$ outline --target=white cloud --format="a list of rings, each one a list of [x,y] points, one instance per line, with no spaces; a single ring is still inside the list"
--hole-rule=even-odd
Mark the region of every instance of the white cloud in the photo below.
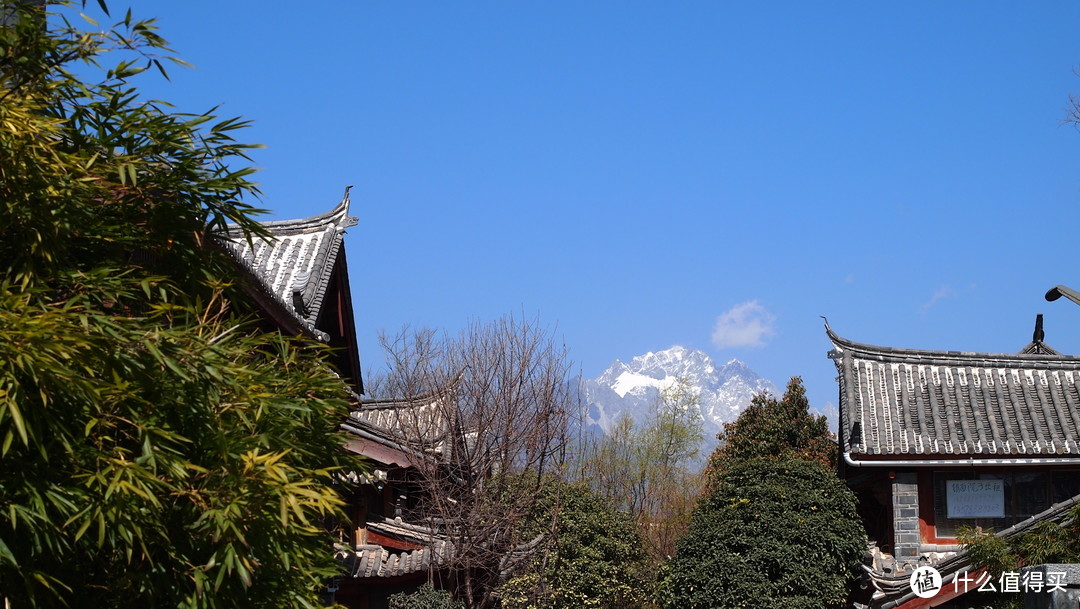
[[[716,348],[739,347],[761,347],[765,345],[767,339],[775,334],[774,326],[775,316],[770,313],[755,300],[738,304],[718,317],[712,335],[712,342]]]
[[[920,308],[920,314],[926,314],[928,310],[941,300],[946,298],[950,298],[956,295],[955,291],[950,286],[946,285],[941,287],[931,296],[930,300],[922,304]]]

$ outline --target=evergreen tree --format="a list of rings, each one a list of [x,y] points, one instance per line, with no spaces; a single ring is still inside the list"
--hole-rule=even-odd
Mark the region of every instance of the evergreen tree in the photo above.
[[[666,564],[656,598],[663,608],[725,608],[769,606],[813,609],[842,606],[853,582],[854,569],[866,547],[865,535],[855,509],[855,496],[834,473],[836,444],[824,417],[811,415],[801,379],[793,377],[780,401],[764,394],[755,397],[749,407],[719,435],[722,445],[711,455],[706,476],[706,492],[692,516],[687,534],[679,540],[675,557]]]
[[[569,609],[586,608],[609,609],[637,606],[646,598],[647,577],[644,571],[647,563],[642,538],[633,519],[583,484],[559,484],[548,489],[522,533],[525,538],[547,537],[548,550],[537,555],[526,570],[509,581],[502,589],[502,606],[507,609]]]
[[[735,464],[758,458],[795,458],[816,461],[831,471],[835,466],[838,451],[835,437],[829,430],[826,418],[810,412],[805,390],[800,377],[792,377],[781,400],[763,392],[753,398],[751,404],[734,422],[726,424],[718,437],[721,446],[710,456],[706,477],[707,483],[713,483],[715,476]]]
[[[781,607],[793,609],[821,609],[843,606],[859,560],[867,545],[856,511],[854,495],[837,476],[816,462],[797,459],[752,459],[729,466],[716,477],[716,483],[694,512],[688,532],[679,542],[676,556],[666,565],[657,596],[660,606],[673,609],[717,609],[763,607]]]

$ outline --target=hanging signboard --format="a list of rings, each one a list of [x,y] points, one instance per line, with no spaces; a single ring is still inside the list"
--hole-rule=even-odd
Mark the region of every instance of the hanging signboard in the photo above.
[[[1004,484],[1002,480],[990,480],[947,480],[946,485],[947,517],[951,519],[974,518],[1004,518]]]

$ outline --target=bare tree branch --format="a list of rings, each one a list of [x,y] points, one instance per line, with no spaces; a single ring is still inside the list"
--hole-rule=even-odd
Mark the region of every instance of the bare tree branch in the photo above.
[[[564,465],[573,392],[566,351],[538,321],[506,317],[490,324],[473,323],[455,338],[424,329],[381,338],[392,368],[380,391],[427,405],[423,408],[402,410],[396,422],[403,441],[420,449],[413,484],[417,494],[406,515],[431,527],[450,542],[449,570],[452,581],[442,583],[455,590],[471,609],[492,606],[497,588],[513,567],[544,546],[536,540],[519,539],[519,522],[531,513],[543,490]]]

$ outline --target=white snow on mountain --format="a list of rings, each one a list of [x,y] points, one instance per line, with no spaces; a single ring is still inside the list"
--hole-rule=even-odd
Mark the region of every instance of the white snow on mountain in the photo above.
[[[699,395],[699,405],[703,419],[705,442],[702,453],[706,455],[716,446],[716,435],[725,423],[732,421],[748,406],[753,396],[764,391],[780,395],[774,383],[760,377],[741,361],[733,358],[719,368],[704,351],[675,346],[662,351],[651,352],[635,357],[627,363],[617,360],[596,378],[583,381],[584,400],[588,407],[586,425],[607,432],[624,413],[632,417],[637,424],[646,424],[651,409],[658,402],[661,392],[681,378],[687,379],[691,389]]]

